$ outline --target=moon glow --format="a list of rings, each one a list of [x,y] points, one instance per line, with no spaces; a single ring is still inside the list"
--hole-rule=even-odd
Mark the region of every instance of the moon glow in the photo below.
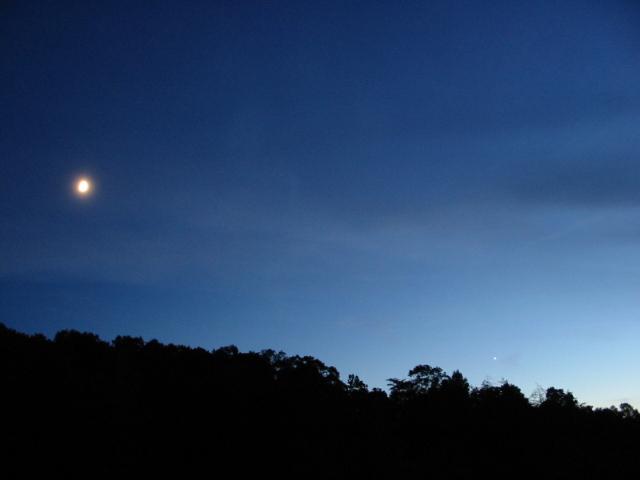
[[[90,180],[86,178],[80,178],[76,183],[76,191],[79,195],[84,196],[88,195],[91,191],[92,187]]]

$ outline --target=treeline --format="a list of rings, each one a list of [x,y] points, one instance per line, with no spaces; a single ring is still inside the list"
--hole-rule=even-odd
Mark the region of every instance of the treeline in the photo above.
[[[25,335],[0,324],[0,369],[2,468],[19,469],[24,476],[37,471],[94,475],[142,475],[161,474],[226,476],[229,471],[241,476],[254,472],[300,478],[322,476],[329,478],[472,478],[489,475],[494,478],[541,476],[545,478],[612,478],[624,474],[640,473],[640,414],[628,404],[601,410],[580,404],[570,392],[550,387],[532,402],[512,383],[471,387],[459,370],[449,374],[438,368],[419,364],[404,379],[389,379],[389,393],[368,387],[354,374],[343,382],[337,370],[312,357],[291,356],[271,350],[243,353],[232,345],[211,351],[120,336],[108,343],[89,333],[61,330],[52,341],[41,335]]]

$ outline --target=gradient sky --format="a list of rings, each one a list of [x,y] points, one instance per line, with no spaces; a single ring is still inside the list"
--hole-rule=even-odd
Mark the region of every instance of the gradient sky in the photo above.
[[[107,340],[121,333],[211,348],[235,343],[241,350],[281,349],[290,354],[310,354],[379,388],[421,362],[461,371],[475,384],[507,378],[529,394],[539,385],[569,389],[583,402],[604,407],[626,401],[640,407],[640,5],[632,1],[248,2],[14,1],[0,3],[0,321],[19,331],[52,333],[64,328],[94,331]],[[71,182],[82,172],[96,181],[95,195],[81,200],[72,194]]]

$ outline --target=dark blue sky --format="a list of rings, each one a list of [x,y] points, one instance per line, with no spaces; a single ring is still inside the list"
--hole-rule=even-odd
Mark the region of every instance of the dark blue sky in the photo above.
[[[233,343],[243,350],[269,348],[316,356],[347,374],[355,371],[372,386],[384,387],[386,377],[401,376],[419,362],[460,369],[475,383],[506,378],[530,393],[537,385],[566,387],[588,404],[640,403],[640,189],[640,7],[634,1],[358,2],[88,2],[2,1],[0,15],[0,321],[21,331],[52,333],[63,328],[89,329],[108,339],[122,333],[211,348]],[[97,187],[89,199],[72,194],[71,183],[80,174],[90,175]]]

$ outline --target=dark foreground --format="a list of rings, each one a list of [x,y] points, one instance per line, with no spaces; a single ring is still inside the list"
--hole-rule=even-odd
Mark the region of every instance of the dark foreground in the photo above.
[[[579,404],[571,393],[550,387],[533,406],[517,387],[508,383],[471,388],[459,371],[448,375],[437,367],[418,365],[405,380],[390,379],[391,394],[369,388],[353,375],[344,383],[336,370],[311,357],[290,356],[272,351],[241,353],[233,346],[209,351],[119,336],[110,344],[89,333],[60,331],[52,342],[41,335],[23,335],[0,324],[1,459],[3,470],[18,469],[25,475],[35,471],[78,473],[88,478],[99,474],[148,476],[161,473],[214,478],[258,472],[263,476],[275,472],[279,477],[440,478],[608,478],[640,473],[640,419],[637,411],[624,403],[620,408],[596,409]]]

